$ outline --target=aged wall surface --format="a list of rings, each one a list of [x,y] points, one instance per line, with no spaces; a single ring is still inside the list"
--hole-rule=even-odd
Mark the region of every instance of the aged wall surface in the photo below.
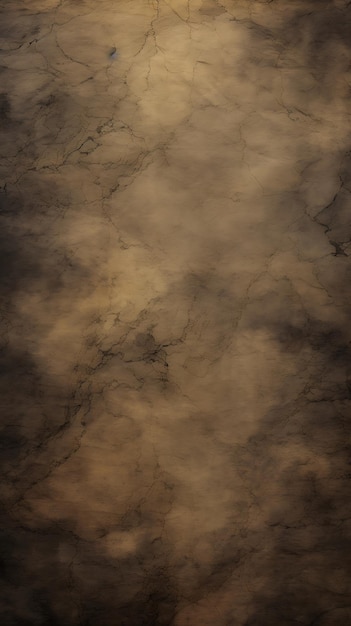
[[[2,574],[0,624],[6,626],[351,626],[351,504],[350,500],[351,300],[351,101],[351,5],[343,0],[59,0],[2,0],[0,20],[0,100],[1,466],[1,543]]]

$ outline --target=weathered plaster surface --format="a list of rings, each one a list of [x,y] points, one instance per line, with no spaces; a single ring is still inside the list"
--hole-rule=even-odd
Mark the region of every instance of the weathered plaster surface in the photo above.
[[[350,281],[351,228],[350,43],[351,8],[346,1],[148,0],[3,0],[0,19],[1,366],[2,556],[4,562],[0,624],[4,626],[351,626],[350,567],[351,507],[349,495],[351,370]]]

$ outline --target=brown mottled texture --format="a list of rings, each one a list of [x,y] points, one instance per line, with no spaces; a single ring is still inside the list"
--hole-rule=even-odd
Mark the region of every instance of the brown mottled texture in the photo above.
[[[350,323],[351,185],[351,7],[344,1],[242,0],[3,0],[0,17],[0,181],[1,399],[0,454],[2,470],[0,543],[2,566],[0,626],[351,626],[351,520],[350,481],[351,327]]]

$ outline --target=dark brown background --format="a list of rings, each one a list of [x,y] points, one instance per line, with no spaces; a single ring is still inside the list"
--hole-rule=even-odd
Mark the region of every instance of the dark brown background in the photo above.
[[[350,128],[350,7],[344,2],[168,0],[20,1],[2,2],[0,21],[0,162],[1,402],[1,546],[2,574],[0,623],[4,626],[47,625],[72,626],[351,626],[350,568],[350,304],[350,201],[351,183]]]

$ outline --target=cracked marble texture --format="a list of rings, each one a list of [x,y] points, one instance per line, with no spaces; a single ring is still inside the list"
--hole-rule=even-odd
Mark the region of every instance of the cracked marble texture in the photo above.
[[[0,151],[1,421],[0,425],[2,574],[0,624],[12,626],[351,626],[351,543],[350,468],[351,334],[350,325],[351,185],[350,66],[351,6],[342,0],[114,0],[3,0],[0,17]]]

